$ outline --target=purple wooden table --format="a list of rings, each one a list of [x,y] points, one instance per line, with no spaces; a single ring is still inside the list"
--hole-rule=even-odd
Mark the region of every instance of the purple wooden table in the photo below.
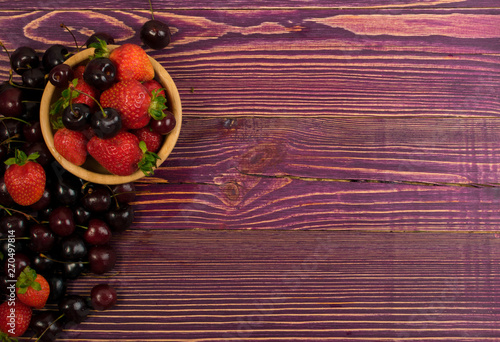
[[[283,1],[214,0],[210,2],[155,0],[155,17],[171,24],[173,43],[163,51],[147,51],[170,72],[178,87],[183,105],[183,129],[174,151],[155,176],[137,184],[136,217],[133,227],[115,238],[119,259],[117,270],[105,280],[119,289],[119,303],[113,310],[93,313],[87,321],[63,333],[60,341],[500,341],[500,153],[500,7],[492,0],[347,0]],[[150,17],[148,1],[23,1],[0,1],[0,39],[10,51],[24,44],[42,51],[54,42],[72,46],[73,38],[58,25],[63,22],[72,29],[81,45],[93,31],[110,32],[119,44],[139,41],[137,30]],[[70,284],[70,293],[86,294],[99,279],[89,276]],[[0,54],[0,77],[7,80],[9,70],[6,53]]]

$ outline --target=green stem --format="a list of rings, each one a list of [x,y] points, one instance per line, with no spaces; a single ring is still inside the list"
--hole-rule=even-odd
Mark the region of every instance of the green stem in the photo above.
[[[151,0],[147,0],[149,1],[151,16],[153,20],[155,19],[154,16],[153,9],[152,5]]]

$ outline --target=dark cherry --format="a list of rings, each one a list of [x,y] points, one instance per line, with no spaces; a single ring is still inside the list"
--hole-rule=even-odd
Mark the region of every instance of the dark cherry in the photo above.
[[[53,209],[49,216],[49,226],[52,231],[57,235],[62,236],[67,236],[71,235],[74,231],[76,226],[75,225],[73,213],[71,209],[65,206],[61,206]]]
[[[102,139],[108,139],[113,137],[117,135],[120,131],[122,127],[122,121],[121,117],[119,113],[116,109],[112,108],[104,108],[103,111],[100,110],[91,115],[90,121],[90,125],[92,129],[96,136]]]
[[[117,70],[115,65],[109,58],[103,57],[98,57],[100,58],[95,58],[89,61],[85,68],[83,75],[83,78],[85,82],[101,91],[103,91],[111,87],[114,83],[116,79],[116,74]]]
[[[83,259],[87,254],[87,248],[83,239],[78,235],[74,234],[64,238],[61,242],[61,256],[64,260],[71,261],[77,261]]]
[[[31,330],[33,330],[38,338],[35,340],[38,342],[50,342],[55,341],[63,329],[64,325],[64,320],[59,318],[60,313],[53,311],[42,311],[34,313],[31,319],[30,326]]]
[[[6,236],[8,235],[12,235],[18,238],[23,236],[28,227],[28,220],[26,216],[22,214],[14,211],[11,215],[7,215],[0,218],[0,232]],[[13,232],[13,234],[10,233]]]
[[[23,106],[22,108],[23,91],[19,88],[15,87],[13,88],[9,88],[0,93],[0,114],[1,114],[7,117],[21,117]]]
[[[6,259],[5,256],[9,257],[9,248],[10,248],[12,252],[12,248],[14,249],[15,253],[29,253],[28,249],[26,246],[26,240],[20,239],[16,239],[14,243],[8,241],[8,239],[6,239],[1,241],[0,246],[0,250],[3,254],[4,256],[4,260]],[[2,271],[1,269],[0,272]]]
[[[70,55],[69,50],[64,46],[60,44],[56,44],[49,47],[44,53],[42,57],[42,64],[47,74],[56,66],[63,63]]]
[[[90,271],[95,274],[103,274],[113,269],[115,265],[117,260],[117,256],[116,252],[112,246],[108,245],[98,245],[90,248],[88,254],[88,259]]]
[[[106,222],[100,219],[94,218],[89,221],[87,229],[84,234],[84,239],[88,244],[95,245],[104,245],[108,243],[111,239],[112,233]]]
[[[82,199],[82,203],[84,207],[91,212],[96,213],[103,213],[109,210],[112,200],[110,190],[106,186],[95,184],[94,186],[90,186],[85,189],[85,193]]]
[[[92,307],[96,310],[106,310],[112,308],[116,304],[117,300],[117,293],[114,287],[108,284],[101,283],[103,284],[98,284],[93,287],[90,294]]]
[[[105,220],[108,224],[112,231],[119,232],[125,231],[127,229],[132,225],[134,218],[134,210],[132,206],[127,204],[123,204],[118,207],[112,209],[105,213]]]
[[[40,141],[31,144],[26,147],[25,151],[27,155],[29,155],[35,152],[39,154],[39,156],[36,161],[41,165],[45,167],[49,165],[54,159],[54,158],[44,141]]]
[[[77,295],[68,295],[63,298],[59,304],[59,309],[65,316],[68,322],[71,322],[79,324],[85,320],[90,312],[90,309],[87,304],[84,297]]]
[[[77,204],[81,195],[82,182],[77,177],[70,175],[65,175],[59,177],[56,181],[53,193],[57,201],[64,205],[68,205],[68,206]]]
[[[142,42],[150,48],[158,50],[168,46],[171,40],[171,34],[169,26],[165,23],[158,20],[152,19],[143,24],[140,31],[140,38]]]
[[[38,253],[42,253],[50,251],[53,247],[56,239],[52,231],[47,225],[43,224],[35,224],[30,227],[29,232],[29,240],[28,247],[33,251]]]
[[[8,117],[3,119],[3,121],[0,117],[0,142],[4,141],[10,138],[18,140],[23,140],[22,133],[24,124],[20,121]]]
[[[0,142],[0,160],[2,164],[7,158],[6,159],[8,152],[9,154],[9,145],[7,144],[1,144]]]
[[[24,87],[42,89],[45,87],[46,82],[44,69],[40,67],[35,68],[25,71],[22,75],[22,83]]]
[[[47,276],[54,273],[54,269],[59,266],[55,261],[39,254],[34,256],[33,255],[30,266],[31,267],[38,273],[44,275],[42,276]]]
[[[3,174],[2,175],[0,179],[0,205],[4,206],[5,207],[9,207],[13,205],[15,203],[14,202],[11,196],[7,190],[4,179]]]
[[[38,120],[33,120],[23,126],[23,132],[24,138],[28,143],[32,143],[36,142],[43,141],[43,136],[41,128],[40,121]]]
[[[34,49],[30,47],[26,46],[21,46],[16,49],[12,54],[10,60],[12,69],[17,73],[21,75],[27,71],[31,69],[38,68],[40,64],[40,59],[38,55]]]
[[[127,204],[131,202],[135,199],[136,195],[136,188],[133,182],[129,182],[129,183],[118,184],[116,185],[112,185],[111,188],[114,198],[121,204]]]
[[[77,261],[73,262],[68,262],[64,263],[62,269],[62,273],[65,278],[70,280],[74,280],[78,278],[83,272],[87,271],[88,267],[86,263],[81,261]]]
[[[50,288],[50,292],[48,300],[49,303],[57,303],[63,298],[66,293],[67,285],[67,283],[64,277],[60,274],[52,274],[47,277],[47,281],[49,284]]]
[[[9,259],[5,259],[4,268],[5,273],[8,275],[9,279],[17,279],[26,266],[29,266],[31,263],[30,259],[26,254],[18,252],[17,251],[13,257],[14,259],[13,268],[10,268],[12,264],[9,261]],[[8,271],[13,269],[14,278],[11,278],[12,271]]]
[[[67,88],[69,83],[74,79],[74,71],[72,67],[67,64],[61,63],[63,64],[59,64],[52,68],[48,74],[48,78],[49,82],[57,88]]]
[[[91,212],[86,209],[81,205],[78,205],[74,210],[74,214],[75,222],[79,225],[84,225],[88,222],[92,215]]]
[[[63,110],[61,119],[64,126],[71,130],[78,131],[82,131],[88,128],[90,124],[91,110],[89,106],[85,104],[81,103],[73,103],[72,105],[68,106]]]
[[[23,101],[22,104],[22,113],[20,117],[20,119],[30,122],[29,121],[39,120],[40,106],[40,101]]]
[[[50,191],[46,188],[45,189],[40,200],[31,205],[30,206],[31,209],[37,212],[39,212],[48,208],[51,203],[52,196]]]
[[[164,111],[165,117],[159,120],[152,119],[150,122],[150,126],[152,130],[160,134],[165,135],[169,133],[175,128],[176,124],[176,120],[174,115],[171,111],[165,110]]]
[[[98,42],[97,38],[106,42],[106,44],[110,45],[111,44],[115,44],[115,42],[114,38],[110,35],[104,32],[97,32],[93,34],[92,34],[87,40],[85,44],[89,48],[92,43],[96,43]]]

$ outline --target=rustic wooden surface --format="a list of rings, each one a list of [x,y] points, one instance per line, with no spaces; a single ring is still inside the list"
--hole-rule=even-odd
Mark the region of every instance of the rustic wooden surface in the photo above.
[[[154,177],[139,183],[134,227],[114,240],[120,251],[118,271],[106,280],[118,286],[120,301],[114,310],[93,314],[88,321],[66,331],[60,341],[496,341],[500,340],[499,254],[500,194],[499,162],[500,8],[493,0],[403,0],[215,1],[205,2],[154,0],[155,17],[171,24],[172,44],[162,51],[147,51],[167,69],[179,87],[183,106],[183,128],[175,151]],[[150,16],[147,1],[23,1],[0,1],[0,39],[10,51],[21,45],[31,45],[41,52],[53,43],[74,44],[72,37],[58,26],[62,21],[72,29],[81,45],[93,31],[110,32],[119,43],[139,41],[137,31]],[[97,280],[89,276],[71,285],[73,293],[86,293]],[[0,79],[8,76],[7,55],[0,53]]]

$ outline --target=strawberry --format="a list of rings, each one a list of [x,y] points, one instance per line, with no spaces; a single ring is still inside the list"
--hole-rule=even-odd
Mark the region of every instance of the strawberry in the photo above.
[[[105,57],[109,58],[115,65],[117,69],[116,74],[116,78],[118,81],[135,80],[142,82],[150,80],[154,78],[154,69],[148,56],[142,47],[138,45],[130,43],[124,44],[111,51],[109,50],[105,41],[98,39],[98,42],[90,44],[90,47],[95,47],[94,56],[91,58]]]
[[[40,309],[44,307],[50,294],[50,287],[46,279],[41,275],[36,273],[36,271],[28,266],[26,266],[18,278],[16,284],[16,293],[19,300],[25,304],[36,309]]]
[[[18,337],[23,335],[29,327],[32,315],[32,308],[23,303],[18,299],[13,300],[8,300],[0,305],[0,329],[2,332],[0,335],[0,341],[10,341],[9,337]]]
[[[88,152],[92,157],[112,174],[124,176],[129,175],[140,169],[147,175],[153,174],[153,169],[156,165],[156,161],[160,158],[154,153],[148,151],[145,143],[140,141],[134,134],[125,131],[121,131],[114,137],[107,139],[102,139],[95,136],[88,142],[87,147]]]
[[[162,95],[160,96],[166,97],[165,90],[161,84],[157,81],[154,79],[142,83],[148,91],[151,97],[156,89],[158,95]]]
[[[33,153],[28,156],[22,151],[16,149],[15,156],[6,160],[5,164],[9,165],[4,175],[4,181],[8,192],[14,201],[20,205],[25,206],[33,204],[40,200],[44,192],[46,183],[46,174],[44,168],[34,160],[39,157],[39,153]]]
[[[138,129],[146,126],[149,122],[151,117],[160,119],[164,115],[163,111],[166,107],[165,103],[166,101],[165,97],[159,96],[155,93],[154,97],[149,96],[147,89],[138,81],[134,80],[116,82],[112,87],[106,90],[101,95],[100,100],[102,107],[110,107],[116,109],[121,115],[123,127],[127,129]]]
[[[83,74],[85,69],[85,65],[79,65],[74,68],[74,78],[83,79]]]
[[[74,78],[68,88],[64,89],[61,93],[60,98],[51,105],[50,110],[50,115],[57,115],[68,106],[72,103],[83,103],[87,105],[94,111],[98,106],[97,102],[99,95],[99,91],[86,83],[83,79]]]
[[[54,135],[54,147],[58,153],[70,162],[78,166],[82,165],[86,160],[87,154],[86,145],[88,141],[83,132],[78,131],[74,131],[66,128],[60,128]]]
[[[152,152],[157,153],[160,148],[161,145],[163,140],[163,136],[160,134],[151,130],[149,127],[143,127],[143,128],[136,130],[131,133],[133,133],[138,137],[140,141],[144,141],[146,145],[147,149],[147,150]]]
[[[83,79],[78,79],[78,82],[74,88],[77,91],[78,95],[73,99],[73,103],[83,103],[89,106],[91,110],[95,110],[98,106],[95,100],[99,97],[99,91],[95,88],[91,86],[87,83]]]

